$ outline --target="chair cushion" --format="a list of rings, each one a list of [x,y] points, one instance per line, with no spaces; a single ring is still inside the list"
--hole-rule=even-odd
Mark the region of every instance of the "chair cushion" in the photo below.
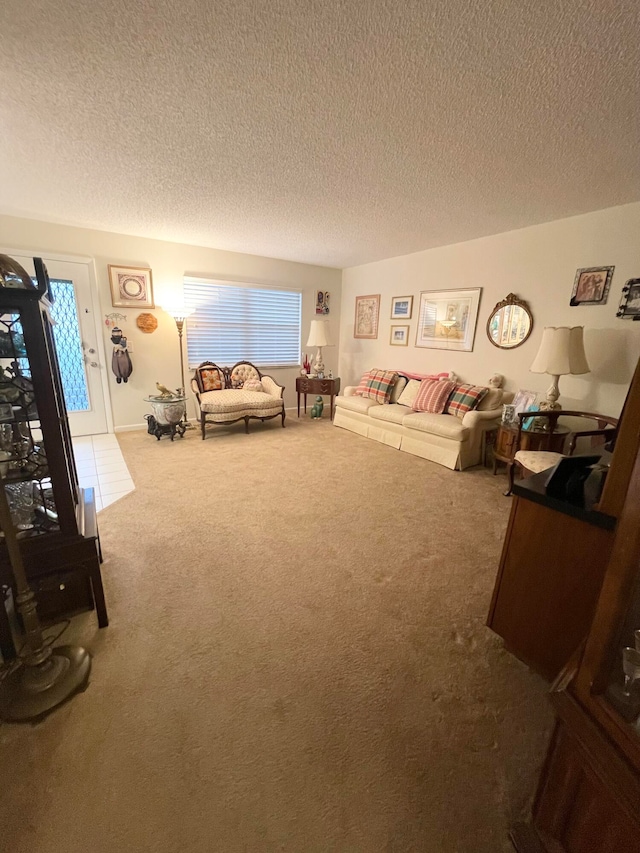
[[[374,419],[398,424],[402,424],[403,420],[407,414],[407,406],[391,403],[389,405],[379,406],[373,405],[368,411],[369,416]]]
[[[461,418],[469,411],[474,410],[488,393],[489,389],[486,387],[477,386],[466,384],[458,384],[455,388],[448,401],[445,411],[449,414],[455,415]]]
[[[443,413],[450,395],[456,386],[454,382],[446,380],[426,379],[421,382],[418,392],[412,406],[415,411],[439,414]]]
[[[261,376],[258,370],[253,364],[246,362],[240,362],[233,366],[230,374],[232,386],[234,388],[239,388],[243,387],[244,383],[248,381],[260,381]]]
[[[564,458],[562,454],[548,451],[534,451],[520,450],[516,452],[514,459],[524,468],[533,473],[539,473],[555,466],[560,459]]]
[[[225,378],[222,369],[214,365],[196,368],[195,372],[196,380],[201,392],[207,392],[219,390],[225,388]]]
[[[239,413],[245,411],[260,415],[262,411],[270,413],[281,410],[283,406],[283,400],[262,392],[246,391],[242,389],[224,389],[219,391],[201,393],[200,404],[202,411],[212,414],[225,413]]]
[[[402,421],[403,426],[409,428],[451,439],[459,441],[465,440],[469,434],[469,429],[463,425],[460,419],[455,416],[442,414],[420,413],[414,413],[412,414],[406,414]]]

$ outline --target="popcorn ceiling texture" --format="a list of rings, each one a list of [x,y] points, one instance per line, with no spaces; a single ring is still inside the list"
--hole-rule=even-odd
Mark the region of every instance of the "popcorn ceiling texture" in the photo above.
[[[104,578],[111,623],[100,631],[92,614],[77,618],[62,641],[86,643],[94,655],[90,687],[37,726],[0,726],[0,767],[4,768],[0,814],[1,850],[16,853],[514,853],[506,835],[511,822],[527,817],[548,740],[552,715],[545,683],[507,652],[485,623],[511,502],[502,496],[505,480],[481,468],[458,473],[337,429],[329,421],[292,418],[286,429],[268,422],[247,437],[241,425],[219,429],[203,444],[195,430],[173,443],[136,431],[117,436],[137,489],[100,513]]]
[[[0,113],[0,211],[89,227],[339,267],[349,266],[634,201],[640,199],[640,74],[637,53],[640,7],[636,0],[544,0],[528,4],[505,0],[362,0],[353,3],[342,0],[99,0],[5,0],[0,6]]]

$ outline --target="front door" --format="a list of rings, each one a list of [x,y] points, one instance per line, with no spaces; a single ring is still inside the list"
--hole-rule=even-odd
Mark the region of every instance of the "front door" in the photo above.
[[[100,361],[88,263],[81,262],[53,260],[42,256],[49,274],[54,301],[52,315],[55,321],[54,334],[70,428],[72,436],[100,434],[108,431],[103,383],[102,378],[105,367]],[[35,273],[32,257],[11,254],[33,277]]]

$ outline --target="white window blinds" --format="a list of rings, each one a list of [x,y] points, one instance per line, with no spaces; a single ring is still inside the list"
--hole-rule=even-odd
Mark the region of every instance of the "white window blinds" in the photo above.
[[[186,324],[189,367],[194,367],[207,359],[229,367],[240,360],[248,360],[261,367],[299,366],[301,353],[301,292],[234,282],[184,277],[184,304],[193,311]]]

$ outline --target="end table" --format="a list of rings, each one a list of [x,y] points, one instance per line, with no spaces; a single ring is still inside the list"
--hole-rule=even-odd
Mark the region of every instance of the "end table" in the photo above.
[[[300,401],[301,395],[304,395],[304,412],[306,415],[307,409],[307,394],[323,396],[330,396],[330,416],[333,420],[334,410],[334,399],[337,395],[340,389],[340,378],[324,378],[300,376],[296,380],[297,403],[298,415],[300,418]]]

